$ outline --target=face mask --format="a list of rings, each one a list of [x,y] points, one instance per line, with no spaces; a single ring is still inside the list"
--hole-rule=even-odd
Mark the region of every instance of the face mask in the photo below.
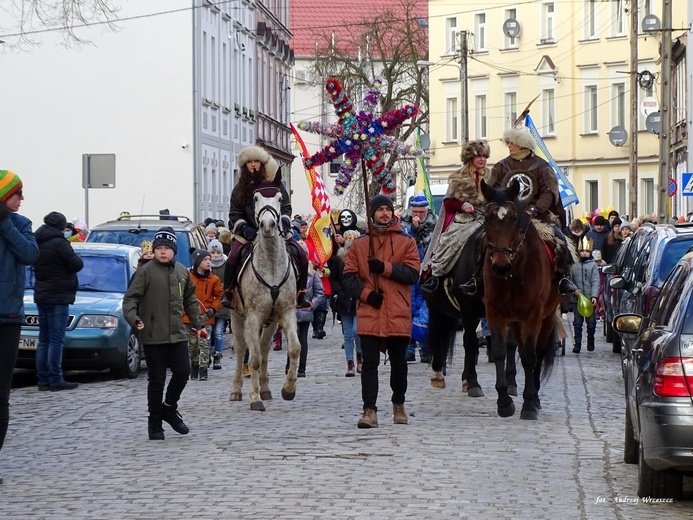
[[[64,233],[63,233],[65,238],[68,239],[72,236],[72,232],[70,231],[64,231]]]

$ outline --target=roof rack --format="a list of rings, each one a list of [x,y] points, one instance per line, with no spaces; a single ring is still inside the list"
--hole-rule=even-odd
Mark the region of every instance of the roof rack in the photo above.
[[[150,214],[144,215],[127,215],[119,217],[115,220],[120,221],[127,221],[148,219],[153,220],[166,220],[187,221],[192,222],[190,218],[186,216],[180,215],[172,215]]]

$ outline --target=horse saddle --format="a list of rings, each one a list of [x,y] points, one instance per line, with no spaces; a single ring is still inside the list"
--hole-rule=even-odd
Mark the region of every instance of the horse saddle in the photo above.
[[[239,260],[240,267],[238,270],[235,281],[235,286],[240,288],[240,281],[244,272],[249,266],[253,250],[257,245],[257,244],[252,247],[245,247],[240,251]],[[291,247],[287,243],[286,248],[290,258],[293,272],[296,278],[298,275],[298,264]]]

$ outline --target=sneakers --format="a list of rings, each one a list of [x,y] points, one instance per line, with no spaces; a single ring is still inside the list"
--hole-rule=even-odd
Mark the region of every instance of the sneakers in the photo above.
[[[250,366],[246,363],[244,363],[242,367],[242,374],[243,378],[250,378],[251,374],[249,367]]]
[[[199,371],[199,380],[202,381],[207,381],[208,379],[208,368],[204,367],[201,367]]]
[[[218,370],[222,369],[220,362],[223,356],[220,352],[216,352],[214,355],[213,362],[213,370]]]
[[[393,424],[408,424],[408,417],[403,404],[397,404],[393,403]]]
[[[148,419],[148,430],[149,440],[165,440],[165,437],[162,426],[162,421],[161,417],[155,416],[150,416]]]
[[[199,366],[195,365],[194,365],[192,366],[191,367],[191,374],[190,378],[191,380],[195,380],[198,379],[199,371],[200,370]]]
[[[375,410],[371,409],[365,409],[362,416],[358,421],[356,426],[360,429],[378,428],[377,414]]]
[[[50,391],[54,391],[71,390],[77,388],[80,384],[76,382],[71,382],[65,381],[63,380],[62,382],[57,385],[50,386]]]
[[[301,378],[305,378],[306,377],[306,373],[305,370],[301,371],[302,370],[298,370],[297,375],[297,377]]]
[[[345,375],[345,377],[354,377],[355,375],[354,368],[354,364],[353,360],[347,360],[347,371]]]
[[[180,434],[184,435],[189,433],[189,428],[184,423],[180,414],[177,409],[171,406],[164,403],[162,408],[162,412],[161,419],[169,424],[174,430]]]

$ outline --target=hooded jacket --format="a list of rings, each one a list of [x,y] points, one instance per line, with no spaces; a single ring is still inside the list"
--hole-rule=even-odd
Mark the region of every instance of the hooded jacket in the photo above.
[[[22,323],[24,316],[23,300],[26,276],[26,266],[35,262],[39,254],[38,246],[32,230],[32,224],[28,218],[13,212],[6,218],[0,222],[0,295],[0,325]]]
[[[195,269],[190,269],[190,275],[192,280],[195,285],[195,294],[199,302],[200,311],[200,315],[206,319],[206,324],[211,325],[214,323],[216,314],[220,309],[221,305],[221,299],[224,293],[220,278],[210,270],[201,275]],[[215,315],[207,319],[204,313],[210,308],[215,310]],[[190,323],[190,319],[186,313],[183,317],[184,323]]]
[[[34,293],[34,301],[39,304],[55,304],[62,305],[74,303],[78,285],[77,273],[83,268],[83,260],[74,250],[63,234],[62,230],[46,225],[42,225],[37,230],[35,235],[39,248],[39,256],[33,267],[35,276]]]

